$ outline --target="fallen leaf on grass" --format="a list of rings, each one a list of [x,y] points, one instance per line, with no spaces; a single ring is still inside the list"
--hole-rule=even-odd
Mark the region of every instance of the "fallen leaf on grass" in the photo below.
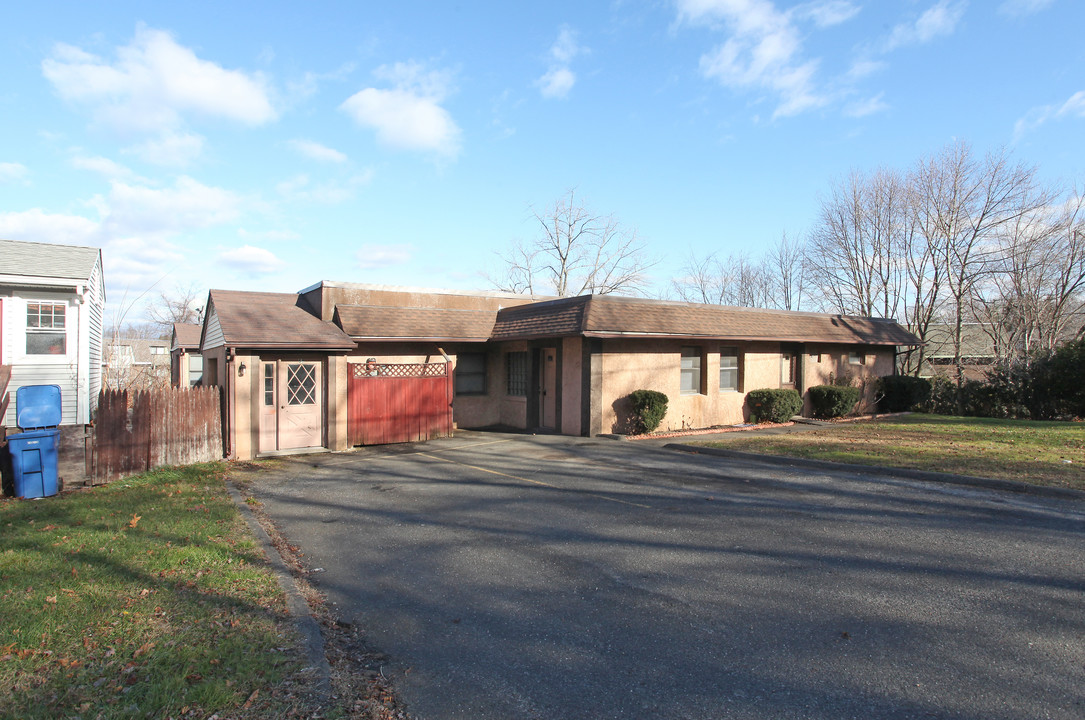
[[[141,518],[141,516],[137,514],[133,514],[132,520],[129,521],[128,526],[130,528],[135,528]]]
[[[46,596],[46,602],[56,604],[57,602],[57,595],[54,595],[50,596]]]
[[[133,654],[133,658],[139,657],[145,654],[154,648],[156,644],[148,642],[149,643],[145,643],[135,650]]]
[[[259,689],[253,691],[243,706],[243,709],[247,709],[251,707],[252,704],[259,694]]]

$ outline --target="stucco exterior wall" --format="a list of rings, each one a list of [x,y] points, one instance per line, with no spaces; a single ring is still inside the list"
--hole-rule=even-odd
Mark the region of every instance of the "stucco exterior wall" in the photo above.
[[[792,349],[772,342],[746,343],[730,341],[631,340],[607,340],[603,342],[600,402],[601,406],[601,423],[598,431],[625,433],[632,431],[626,397],[636,389],[653,389],[668,395],[668,410],[658,430],[669,431],[742,423],[749,418],[745,405],[745,394],[754,389],[783,387],[782,354]],[[681,392],[681,355],[683,347],[696,347],[701,351],[700,392],[686,393]],[[721,390],[719,381],[721,348],[736,347],[739,353],[739,391]],[[808,381],[824,368],[813,368],[806,362],[807,371],[802,379]],[[870,362],[868,376],[883,366]],[[800,369],[807,359],[800,358]],[[847,362],[846,346],[842,357]]]
[[[804,388],[837,382],[844,378],[851,385],[860,387],[863,392],[859,407],[859,412],[873,412],[877,379],[895,372],[894,348],[890,347],[810,344],[806,346]],[[803,411],[804,415],[809,415],[811,410],[808,396],[806,396]],[[861,361],[858,365],[851,362],[851,353],[856,353]]]

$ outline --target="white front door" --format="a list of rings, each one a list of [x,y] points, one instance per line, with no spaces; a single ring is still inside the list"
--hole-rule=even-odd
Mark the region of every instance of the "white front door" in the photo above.
[[[316,362],[280,360],[262,362],[262,389],[260,421],[260,451],[265,452],[322,446],[322,399],[321,364]]]

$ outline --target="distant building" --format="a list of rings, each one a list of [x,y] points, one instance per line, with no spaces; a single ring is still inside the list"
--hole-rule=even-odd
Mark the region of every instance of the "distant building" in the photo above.
[[[193,387],[203,384],[203,357],[200,353],[200,345],[202,330],[201,324],[174,323],[170,345],[171,363],[171,382],[172,386]]]
[[[112,338],[107,340],[103,373],[105,387],[116,389],[148,389],[156,387],[167,387],[170,383],[170,342],[166,340],[138,338]]]

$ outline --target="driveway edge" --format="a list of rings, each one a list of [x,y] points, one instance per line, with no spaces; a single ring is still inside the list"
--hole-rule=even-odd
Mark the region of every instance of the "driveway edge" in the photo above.
[[[795,466],[846,472],[872,473],[923,481],[958,485],[1052,498],[1085,501],[1085,491],[1056,487],[1035,485],[1014,481],[978,477],[913,469],[854,464],[778,455],[762,454],[676,443],[668,443],[662,449],[682,452],[765,462],[773,462]]]
[[[331,694],[331,670],[325,654],[323,636],[319,625],[311,614],[307,603],[298,590],[291,574],[268,534],[244,500],[235,485],[228,479],[226,487],[237,508],[262,546],[265,555],[286,597],[287,611],[293,619],[298,631],[304,642],[307,660],[316,673],[315,691],[321,700],[326,700]]]

